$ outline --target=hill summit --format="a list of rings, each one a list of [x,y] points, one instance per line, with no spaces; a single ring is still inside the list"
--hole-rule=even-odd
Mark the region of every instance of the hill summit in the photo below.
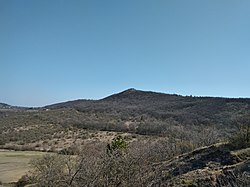
[[[226,127],[235,126],[235,122],[240,118],[250,113],[250,99],[236,98],[201,97],[184,96],[173,94],[168,94],[149,91],[143,91],[132,88],[109,96],[99,100],[78,100],[65,102],[47,106],[44,108],[51,109],[59,109],[68,108],[73,109],[84,114],[88,113],[92,117],[87,123],[103,123],[107,124],[114,123],[119,127],[123,127],[126,121],[130,121],[131,129],[138,129],[138,125],[145,127],[143,124],[149,123],[156,128],[160,123],[161,125],[162,131],[166,130],[169,125],[183,125],[187,126],[194,125],[202,126],[200,125],[210,126],[212,125],[219,128]],[[101,122],[101,118],[96,114],[102,115],[105,119]]]

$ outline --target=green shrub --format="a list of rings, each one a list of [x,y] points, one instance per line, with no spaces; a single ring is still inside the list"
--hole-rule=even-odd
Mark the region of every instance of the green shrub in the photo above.
[[[114,140],[112,140],[111,144],[108,144],[107,147],[107,153],[110,154],[122,153],[122,151],[126,150],[128,146],[127,142],[125,140],[122,136],[118,136],[112,139]]]

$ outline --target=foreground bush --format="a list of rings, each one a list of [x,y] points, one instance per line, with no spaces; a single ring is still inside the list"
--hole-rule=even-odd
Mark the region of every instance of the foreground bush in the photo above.
[[[230,140],[229,140],[231,145],[236,149],[245,148],[250,147],[250,125],[241,125],[238,131],[235,135],[230,138]]]
[[[33,160],[31,163],[33,169],[30,174],[30,181],[38,186],[64,187],[69,186],[105,186],[109,187],[116,186],[145,186],[149,176],[153,173],[152,166],[148,159],[149,154],[144,150],[137,146],[129,147],[125,141],[121,136],[117,136],[106,148],[101,148],[97,151],[94,147],[88,147],[87,152],[82,152],[80,156],[68,155],[62,155],[54,154],[46,155],[39,159]],[[147,179],[143,177],[147,175]]]

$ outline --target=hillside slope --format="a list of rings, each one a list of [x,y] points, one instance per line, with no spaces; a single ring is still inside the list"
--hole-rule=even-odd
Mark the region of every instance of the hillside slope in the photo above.
[[[211,97],[199,97],[183,96],[172,94],[168,94],[130,89],[124,91],[99,100],[78,100],[65,102],[38,108],[27,108],[17,107],[3,108],[9,105],[4,105],[0,111],[0,145],[12,143],[20,145],[25,145],[32,142],[32,147],[44,141],[52,140],[59,136],[59,131],[69,131],[69,129],[75,129],[74,131],[90,130],[107,131],[111,131],[161,137],[167,137],[172,138],[177,141],[184,142],[193,146],[197,147],[214,143],[221,139],[225,139],[237,130],[239,120],[245,123],[250,122],[250,99],[217,98]],[[87,138],[83,133],[81,136]]]
[[[151,186],[191,186],[195,187],[202,186],[212,187],[217,186],[250,186],[250,148],[239,150],[235,150],[231,148],[228,144],[216,144],[206,147],[200,148],[196,150],[189,153],[184,154],[174,158],[174,159],[156,164],[156,169],[158,172],[158,178],[152,181]]]
[[[157,121],[162,121],[168,123],[186,125],[210,125],[212,124],[220,127],[224,125],[228,126],[233,125],[238,118],[249,113],[250,111],[250,99],[237,98],[227,98],[205,97],[197,97],[174,95],[145,91],[141,91],[133,89],[129,89],[120,93],[112,95],[100,100],[79,100],[47,106],[48,109],[71,108],[81,112],[103,113],[130,118],[136,119],[142,116],[148,118],[154,119]]]

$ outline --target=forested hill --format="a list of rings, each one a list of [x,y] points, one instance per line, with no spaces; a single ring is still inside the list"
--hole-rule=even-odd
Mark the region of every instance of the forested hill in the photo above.
[[[65,102],[38,108],[31,108],[13,107],[3,104],[0,110],[0,115],[5,117],[0,120],[0,124],[2,129],[18,126],[47,126],[47,124],[52,124],[56,126],[69,127],[74,127],[82,129],[90,129],[106,131],[128,132],[146,135],[159,135],[166,134],[183,137],[183,131],[187,131],[199,133],[207,129],[217,133],[224,137],[230,134],[235,130],[239,123],[246,123],[250,122],[250,99],[244,98],[227,98],[205,97],[179,96],[181,95],[159,93],[147,91],[141,91],[133,89],[129,89],[124,91],[104,98],[99,100],[78,100]]]
[[[123,118],[132,119],[137,122],[139,118],[144,119],[144,123],[148,119],[154,119],[153,121],[170,122],[184,125],[189,124],[197,125],[202,124],[211,124],[219,126],[224,125],[230,125],[240,118],[242,116],[246,116],[250,111],[250,99],[246,98],[229,98],[207,97],[202,97],[182,96],[174,94],[168,94],[137,90],[133,89],[129,89],[124,91],[99,100],[78,100],[47,106],[45,107],[48,109],[70,108],[75,109],[80,112],[104,113],[117,116],[123,116]]]

